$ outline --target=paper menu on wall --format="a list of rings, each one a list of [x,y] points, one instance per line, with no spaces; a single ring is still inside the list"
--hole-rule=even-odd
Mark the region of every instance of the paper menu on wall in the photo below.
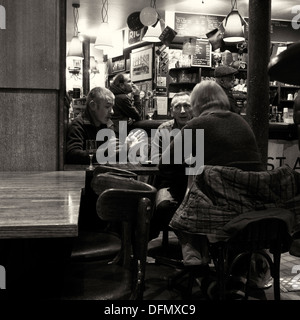
[[[156,97],[157,109],[157,114],[160,115],[167,115],[168,113],[168,98],[166,97],[162,97],[158,96]]]

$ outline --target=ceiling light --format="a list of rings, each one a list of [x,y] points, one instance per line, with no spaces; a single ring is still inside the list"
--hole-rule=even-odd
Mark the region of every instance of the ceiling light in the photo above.
[[[244,20],[240,15],[238,11],[235,7],[237,2],[238,1],[234,0],[234,3],[232,0],[232,9],[225,19],[224,24],[225,31],[224,34],[223,40],[228,43],[235,43],[233,44],[240,42],[245,41],[244,32]]]
[[[80,59],[80,60],[84,59],[82,47],[82,44],[78,36],[78,20],[79,16],[78,9],[80,6],[79,4],[72,4],[73,8],[74,26],[74,35],[70,43],[68,52],[67,56],[68,58],[70,57],[74,59]]]
[[[98,35],[95,42],[94,47],[97,49],[101,49],[106,53],[111,50],[113,46],[112,41],[111,31],[108,22],[108,0],[102,0],[101,16],[102,20],[98,31]]]
[[[152,42],[160,42],[159,36],[160,36],[162,32],[160,20],[157,20],[156,24],[153,26],[149,26],[147,31],[143,37],[142,39],[143,41]]]

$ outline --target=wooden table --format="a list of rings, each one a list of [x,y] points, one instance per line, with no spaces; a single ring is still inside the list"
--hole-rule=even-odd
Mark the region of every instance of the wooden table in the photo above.
[[[132,164],[129,162],[125,164],[118,164],[110,165],[110,166],[125,170],[130,171],[138,175],[154,176],[159,174],[159,171],[158,166],[146,166],[139,164]]]
[[[78,234],[78,222],[80,198],[81,190],[84,186],[85,180],[85,171],[57,171],[55,172],[0,172],[0,238],[4,239],[13,238],[47,238],[76,237]]]
[[[159,174],[158,166],[142,166],[141,164],[137,164],[135,165],[128,162],[129,163],[123,164],[107,164],[107,166],[115,167],[126,170],[130,171],[137,174],[138,175],[155,175]],[[72,164],[68,164],[64,166],[64,170],[67,171],[71,170],[72,171],[77,170],[82,171],[86,171],[88,165]],[[99,166],[99,164],[94,164],[94,166]]]

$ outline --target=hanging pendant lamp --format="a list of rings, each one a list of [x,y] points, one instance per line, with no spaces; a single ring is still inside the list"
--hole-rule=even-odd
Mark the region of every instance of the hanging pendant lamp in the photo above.
[[[102,0],[102,4],[101,13],[102,21],[99,28],[98,33],[94,46],[96,49],[100,49],[107,53],[113,48],[112,37],[112,33],[108,23],[108,0]]]
[[[226,17],[224,22],[224,26],[225,30],[223,38],[224,42],[229,43],[236,43],[240,42],[245,41],[244,32],[244,20],[240,15],[238,11],[235,7],[237,1],[235,0],[233,4],[231,12]]]
[[[83,60],[84,58],[82,46],[82,44],[78,36],[78,20],[79,16],[78,9],[80,6],[79,4],[72,4],[73,8],[74,24],[74,35],[70,43],[69,48],[67,55],[68,58],[72,58],[78,60]]]
[[[142,39],[143,41],[152,42],[160,42],[159,36],[161,35],[162,31],[160,20],[157,20],[156,24],[152,26],[149,26],[147,31],[145,34]]]

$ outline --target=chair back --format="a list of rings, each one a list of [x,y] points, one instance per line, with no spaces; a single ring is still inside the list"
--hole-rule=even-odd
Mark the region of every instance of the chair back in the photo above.
[[[106,221],[115,222],[123,222],[122,244],[123,250],[123,267],[132,269],[133,275],[133,289],[131,299],[142,299],[144,284],[150,221],[152,216],[157,189],[146,183],[124,177],[116,176],[110,173],[105,173],[98,176],[97,190],[94,192],[99,192],[99,197],[97,201],[97,212],[100,218]]]

